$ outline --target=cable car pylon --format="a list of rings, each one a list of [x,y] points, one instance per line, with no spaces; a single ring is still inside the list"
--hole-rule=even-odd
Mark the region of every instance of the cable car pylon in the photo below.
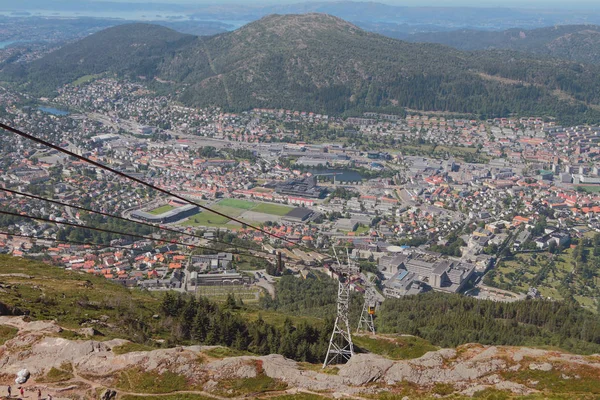
[[[348,256],[348,262],[347,266],[342,266],[337,255],[338,254],[333,246],[334,253],[337,261],[337,271],[339,278],[338,287],[337,310],[337,314],[332,334],[330,340],[325,360],[323,364],[323,368],[331,364],[345,362],[349,360],[354,354],[354,348],[352,340],[349,319],[349,307],[350,295],[349,278],[351,274],[358,270],[351,263],[350,257]]]
[[[364,297],[364,301],[362,310],[357,329],[357,333],[362,331],[369,332],[374,335],[375,333],[375,329],[373,317],[375,313],[377,305],[377,297],[375,291],[375,286],[374,277],[367,278],[364,274],[363,276],[363,280],[366,286]]]

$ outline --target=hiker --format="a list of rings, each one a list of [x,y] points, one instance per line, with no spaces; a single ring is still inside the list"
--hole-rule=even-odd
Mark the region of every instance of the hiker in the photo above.
[[[6,396],[10,398],[12,394],[12,389],[10,385],[9,384],[7,388],[8,396]]]
[[[20,388],[19,386],[21,398],[22,397],[24,396],[24,390],[22,386]]]
[[[53,400],[53,398],[51,394],[48,394],[47,399],[48,400]]]
[[[41,400],[42,392],[41,394],[41,389],[38,388],[37,393],[38,400]]]

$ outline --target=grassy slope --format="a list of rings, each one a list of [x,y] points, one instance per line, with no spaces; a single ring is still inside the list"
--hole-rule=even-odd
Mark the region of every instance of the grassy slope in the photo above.
[[[9,326],[1,325],[0,326],[0,345],[4,344],[7,340],[9,340],[15,337],[18,332],[19,331],[15,328]]]
[[[391,359],[397,360],[418,358],[430,351],[434,351],[440,349],[432,345],[427,341],[417,337],[407,336],[394,336],[384,337],[382,336],[374,337],[367,335],[355,335],[353,338],[354,344],[359,348],[375,354],[378,354]]]
[[[60,325],[69,328],[79,328],[81,323],[108,318],[105,323],[114,327],[96,324],[96,328],[105,335],[132,338],[123,327],[123,323],[130,317],[135,316],[151,323],[153,315],[158,312],[159,300],[158,296],[137,290],[131,290],[103,278],[84,273],[74,272],[30,260],[0,255],[0,283],[12,286],[0,297],[0,302],[28,313],[33,319],[56,319]]]
[[[12,286],[2,296],[0,301],[9,306],[17,306],[30,311],[32,317],[42,319],[56,318],[62,325],[77,327],[80,321],[100,314],[108,316],[110,324],[121,321],[124,312],[121,306],[135,307],[136,313],[145,320],[152,320],[151,315],[157,311],[158,299],[148,293],[127,290],[102,278],[68,271],[28,260],[0,255],[0,283]],[[568,374],[573,377],[567,380],[558,376],[556,371],[545,372],[524,370],[516,372],[504,372],[505,377],[517,380],[527,385],[533,380],[540,382],[535,388],[544,391],[540,394],[522,397],[489,390],[474,397],[492,399],[525,399],[530,400],[553,399],[595,399],[600,393],[599,378],[587,370],[575,367]],[[201,388],[190,385],[177,374],[166,374],[160,375],[132,370],[127,370],[114,379],[117,387],[137,393],[167,393],[180,390],[198,390]],[[369,336],[355,336],[355,343],[359,348],[394,359],[414,358],[436,348],[420,338],[389,336],[373,338]],[[261,375],[257,378],[227,381],[224,387],[238,395],[264,393],[274,390],[283,390],[285,385]],[[381,394],[374,397],[384,399],[401,398],[406,394],[415,399],[432,399],[432,392],[423,393],[400,385],[388,394]],[[59,382],[71,378],[71,366],[65,365],[52,371],[45,379],[49,382]],[[206,398],[199,394],[185,394],[181,393],[155,397],[144,396],[144,400],[157,399],[177,399],[202,400]],[[279,325],[285,320],[285,314],[261,311],[261,315],[266,321]],[[241,355],[233,349],[207,351],[206,355],[215,358]],[[120,347],[117,352],[121,353],[151,349],[146,346],[132,344]],[[317,395],[299,394],[289,396],[269,397],[275,399],[319,399]],[[14,330],[0,327],[0,337],[6,340],[15,334]],[[90,302],[98,302],[97,306],[81,306],[78,302],[84,294]],[[122,335],[118,328],[109,331],[105,326],[102,332],[109,335]],[[257,318],[259,312],[241,311],[248,319]],[[89,289],[81,285],[88,280],[93,286]],[[318,319],[305,317],[308,322],[319,323]],[[128,395],[122,398],[133,400],[140,397]],[[437,387],[432,389],[442,391],[449,388]],[[465,398],[454,395],[454,399]],[[14,276],[21,273],[27,276]],[[200,357],[198,362],[205,362]]]
[[[553,268],[549,266],[552,257],[549,253],[517,254],[510,260],[502,262],[497,268],[497,272],[494,278],[495,283],[502,287],[501,283],[508,284],[512,291],[526,293],[531,286],[536,287],[544,297],[548,297],[557,300],[564,300],[559,289],[568,281],[576,263],[573,257],[574,249],[567,249],[555,258]],[[575,288],[576,294],[575,298],[583,307],[595,312],[597,308],[594,300],[593,293],[587,290],[589,283],[598,284],[598,277],[593,277],[589,280],[571,279],[569,286]],[[591,254],[591,247],[586,247],[587,251]],[[550,269],[544,273],[545,267]]]

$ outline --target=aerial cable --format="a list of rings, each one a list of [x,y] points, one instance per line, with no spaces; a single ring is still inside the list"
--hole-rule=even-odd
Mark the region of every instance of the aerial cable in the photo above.
[[[219,251],[209,247],[190,244],[173,240],[157,239],[147,236],[111,230],[83,225],[76,224],[64,221],[58,221],[26,214],[22,214],[0,210],[0,214],[29,219],[45,222],[74,227],[76,228],[85,229],[124,236],[128,236],[141,239],[155,241],[170,244],[177,244],[183,246],[199,249],[214,251]],[[235,254],[243,255],[263,259],[267,259],[262,256],[256,256],[251,254],[238,252],[232,253]]]
[[[45,240],[59,243],[72,244],[87,246],[94,246],[102,248],[100,249],[113,248],[125,250],[134,252],[145,253],[151,252],[152,251],[133,248],[131,248],[124,246],[105,244],[94,243],[90,242],[84,242],[72,240],[60,240],[46,237],[39,235],[30,235],[0,231],[0,235],[5,235],[10,236],[41,240]]]
[[[146,226],[156,229],[162,230],[178,234],[179,235],[185,235],[199,239],[205,240],[230,246],[258,252],[268,254],[270,254],[263,250],[257,250],[250,247],[229,243],[214,239],[208,239],[201,236],[190,233],[180,231],[166,227],[135,220],[128,219],[120,216],[90,209],[75,205],[70,204],[47,198],[6,188],[0,187],[0,190],[20,196],[22,196],[55,204],[66,207],[71,207],[80,210],[100,215]]]
[[[12,127],[0,122],[0,128],[8,131],[63,153],[120,176],[138,183],[167,195],[197,206],[202,209],[249,227],[255,230],[298,247],[311,251],[316,251],[300,245],[286,238],[274,234],[266,230],[220,212],[188,199],[180,195],[175,194],[137,178],[131,176],[100,163],[65,149],[61,147]]]

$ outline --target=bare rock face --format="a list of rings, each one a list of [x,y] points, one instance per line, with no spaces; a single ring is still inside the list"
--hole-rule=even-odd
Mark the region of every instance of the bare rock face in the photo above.
[[[55,335],[59,333],[63,330],[55,321],[33,321],[29,322],[22,316],[0,316],[0,325],[5,325],[10,326],[19,330],[17,337],[13,339],[11,345],[16,348],[22,346],[28,346],[40,338],[46,335]]]
[[[542,357],[546,355],[547,351],[542,350],[538,349],[524,348],[519,348],[513,355],[512,359],[516,362],[520,362],[521,361],[525,358],[531,358]]]
[[[334,375],[326,374],[310,370],[302,370],[295,361],[287,359],[280,355],[269,355],[258,358],[262,361],[263,372],[269,377],[280,380],[288,384],[288,387],[294,387],[299,389],[315,391],[334,391],[345,387],[348,393],[355,393],[359,390],[343,383],[343,377]]]
[[[101,351],[90,353],[74,362],[73,365],[82,375],[102,377],[115,374],[119,371],[128,369],[137,368],[147,371],[154,371],[160,373],[167,371],[183,375],[190,378],[195,377],[198,373],[201,366],[201,362],[197,351],[189,350],[184,347],[167,349],[161,349],[150,351],[131,352],[125,354],[117,355],[109,351]]]
[[[347,384],[355,386],[365,385],[365,384],[379,381],[394,364],[394,362],[373,354],[355,354],[349,361],[349,362],[341,367],[338,376],[342,377]]]
[[[0,317],[0,323],[18,328],[18,334],[0,347],[0,371],[7,376],[12,376],[24,368],[31,372],[31,381],[35,382],[52,368],[61,368],[66,362],[73,367],[73,378],[61,388],[55,388],[55,394],[62,390],[77,391],[78,384],[89,385],[94,381],[110,386],[112,378],[124,370],[135,369],[161,374],[167,371],[186,377],[187,380],[208,391],[218,388],[223,380],[238,379],[251,379],[263,374],[286,383],[290,391],[326,392],[339,397],[377,393],[392,388],[402,381],[409,382],[426,391],[438,383],[449,383],[461,394],[471,396],[482,390],[492,388],[520,395],[532,393],[538,390],[534,383],[506,381],[502,372],[536,370],[541,372],[562,373],[562,379],[580,379],[574,369],[583,368],[586,375],[595,374],[600,378],[600,358],[580,356],[545,350],[513,347],[473,345],[460,346],[459,350],[445,349],[429,352],[419,358],[408,360],[392,360],[373,354],[356,354],[346,363],[326,372],[287,359],[280,355],[231,357],[207,362],[207,355],[202,352],[215,346],[193,346],[115,354],[113,348],[129,342],[120,338],[102,342],[91,340],[68,340],[58,336],[62,328],[52,321],[28,322],[20,317]],[[100,398],[104,400],[116,399],[117,393],[110,388],[103,391]]]
[[[545,362],[547,363],[532,363],[529,365],[529,369],[531,370],[550,371],[554,368],[553,367],[552,364]]]
[[[213,379],[220,379],[253,378],[258,375],[257,366],[254,357],[237,357],[235,358],[228,358],[210,363],[207,368],[213,373]]]
[[[12,356],[10,361],[11,366],[5,366],[6,370],[11,372],[20,365],[27,365],[29,370],[34,374],[38,374],[53,367],[57,368],[64,363],[75,363],[93,353],[109,352],[111,350],[104,343],[92,341],[71,341],[66,339],[55,337],[43,337],[31,345],[29,349],[20,352]]]

